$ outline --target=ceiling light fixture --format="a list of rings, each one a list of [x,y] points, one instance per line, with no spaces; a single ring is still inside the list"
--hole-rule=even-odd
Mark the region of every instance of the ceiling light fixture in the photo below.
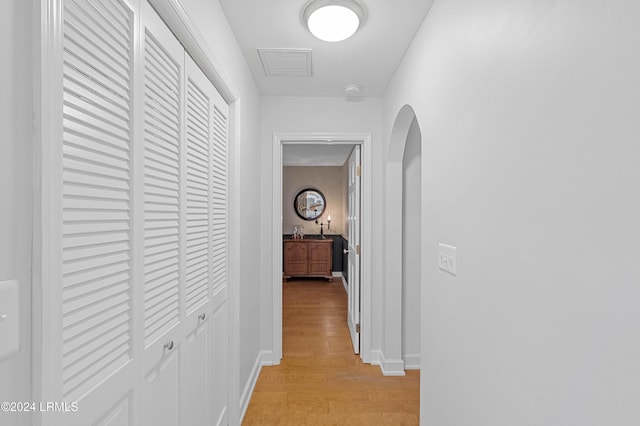
[[[335,42],[344,40],[352,36],[361,27],[364,20],[364,9],[354,0],[314,0],[304,8],[302,17],[304,23],[312,34],[319,39],[330,42]]]

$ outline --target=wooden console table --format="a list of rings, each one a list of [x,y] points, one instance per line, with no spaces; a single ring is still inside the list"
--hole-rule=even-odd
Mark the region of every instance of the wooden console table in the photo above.
[[[332,239],[288,239],[283,240],[284,248],[284,280],[295,276],[308,277],[320,277],[332,280]]]

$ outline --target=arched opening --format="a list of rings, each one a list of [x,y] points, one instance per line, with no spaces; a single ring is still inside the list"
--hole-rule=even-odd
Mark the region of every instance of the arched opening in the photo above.
[[[405,363],[405,369],[420,369],[420,332],[421,270],[421,231],[422,227],[421,202],[421,133],[415,117],[409,129],[406,140],[403,159],[403,198],[402,209],[403,213],[402,240],[402,291],[403,295],[402,306],[402,357]]]
[[[385,283],[383,287],[383,311],[384,315],[382,343],[381,368],[384,375],[404,375],[405,368],[420,368],[420,283],[421,271],[420,255],[421,155],[421,134],[414,110],[411,106],[405,105],[399,111],[392,130],[386,166],[385,237]]]

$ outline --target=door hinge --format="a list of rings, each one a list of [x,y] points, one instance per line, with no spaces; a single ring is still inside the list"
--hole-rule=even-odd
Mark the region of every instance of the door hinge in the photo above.
[[[355,329],[356,327],[356,333],[360,333],[360,324],[356,324]]]
[[[356,245],[356,254],[359,255],[360,255],[360,245]]]
[[[361,175],[362,169],[361,171],[361,166],[357,166],[356,169],[356,176],[360,177]]]

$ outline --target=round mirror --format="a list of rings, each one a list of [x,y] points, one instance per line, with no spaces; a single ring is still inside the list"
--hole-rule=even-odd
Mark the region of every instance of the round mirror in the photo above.
[[[326,205],[326,201],[324,195],[318,190],[311,188],[306,188],[299,192],[294,199],[294,209],[298,216],[304,220],[311,221],[320,217],[324,212]]]

